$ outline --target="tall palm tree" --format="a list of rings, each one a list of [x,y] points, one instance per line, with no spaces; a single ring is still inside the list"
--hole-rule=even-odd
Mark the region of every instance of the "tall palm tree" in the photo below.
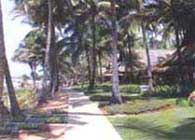
[[[51,80],[52,75],[53,63],[52,64],[54,58],[52,56],[54,44],[54,29],[53,12],[53,1],[51,0],[47,0],[48,9],[48,13],[47,28],[47,35],[46,48],[44,61],[44,65],[43,70],[44,68],[44,73],[42,81],[42,90],[39,102],[45,102],[46,99],[45,98],[50,91],[51,90],[51,96],[54,97],[55,91],[53,87],[49,87],[52,89],[49,89],[48,86],[48,80]],[[50,82],[53,83],[53,82],[54,81]]]
[[[91,78],[90,85],[89,84],[90,89],[93,89],[95,84],[96,76],[97,60],[96,55],[97,57],[96,46],[96,18],[97,8],[95,4],[96,3],[92,1],[90,5],[91,5],[91,13],[92,11],[91,18],[92,18],[91,20],[92,28],[91,26],[92,30],[92,38],[93,42],[92,49],[92,62],[93,60],[92,65],[92,74]]]
[[[112,76],[112,97],[110,102],[113,103],[120,103],[118,104],[122,103],[122,99],[119,94],[119,76],[118,69],[119,71],[118,66],[118,60],[117,56],[118,52],[117,48],[118,40],[117,26],[116,24],[117,20],[116,13],[116,4],[115,0],[112,0],[111,2],[112,18],[112,41],[111,45],[112,51],[112,68],[113,66],[112,71],[113,69]]]
[[[33,82],[33,89],[36,89],[36,81],[37,75],[36,70],[37,66],[41,64],[42,65],[44,55],[44,51],[43,46],[45,46],[46,38],[46,36],[43,30],[44,29],[35,29],[31,31],[30,31],[25,37],[16,50],[15,49],[14,55],[12,59],[14,60],[12,61],[17,61],[23,63],[28,64],[31,70],[31,75]]]
[[[54,18],[53,14],[54,2],[52,0],[48,0],[48,15],[47,32],[47,42],[46,46],[45,61],[45,65],[47,69],[48,67],[50,79],[51,85],[51,94],[53,98],[55,95],[56,90],[58,82],[58,78],[57,65],[56,55],[55,40],[55,31]]]
[[[2,78],[1,80],[1,84],[0,88],[1,87],[0,91],[2,96],[3,88],[2,90],[3,86],[3,79],[5,75],[6,77],[6,81],[8,92],[10,103],[11,106],[10,107],[11,114],[13,118],[16,118],[20,116],[20,112],[19,105],[18,105],[16,97],[15,92],[12,81],[10,73],[8,64],[5,52],[4,34],[3,29],[3,20],[2,16],[1,1],[0,2],[0,55],[1,61],[0,65],[1,63],[0,74],[1,72],[0,77]]]
[[[1,2],[0,0],[0,61],[1,59],[0,64],[0,120],[4,120],[7,116],[9,114],[7,109],[4,105],[2,100],[4,85],[4,61],[3,61],[5,57],[4,39],[3,34],[3,28],[2,17]]]

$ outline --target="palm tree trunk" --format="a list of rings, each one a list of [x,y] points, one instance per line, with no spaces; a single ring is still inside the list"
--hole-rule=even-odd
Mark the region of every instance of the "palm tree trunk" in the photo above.
[[[57,64],[57,60],[55,44],[55,29],[53,17],[53,2],[52,0],[48,0],[48,8],[49,12],[48,21],[48,25],[47,42],[47,46],[49,55],[47,57],[46,62],[48,65],[49,74],[50,78],[50,93],[53,98],[55,95],[56,89],[58,89],[58,79]]]
[[[53,1],[51,0],[47,0],[48,8],[48,15],[47,32],[47,38],[46,47],[44,63],[43,70],[44,68],[44,73],[42,83],[42,90],[41,95],[39,101],[39,103],[45,102],[47,100],[45,99],[47,95],[48,95],[51,90],[52,92],[52,87],[49,87],[48,89],[48,81],[47,83],[48,79],[51,83],[51,68],[52,70],[51,63],[52,65],[51,61],[52,57],[51,59],[52,48],[54,36],[54,32],[53,17]],[[54,95],[54,93],[51,93],[52,98]]]
[[[96,69],[97,65],[96,52],[96,31],[95,18],[95,14],[93,11],[92,18],[92,32],[93,36],[92,34],[93,39],[92,54],[91,53],[92,59],[92,73],[89,87],[90,89],[94,89],[96,77]]]
[[[88,80],[90,84],[91,78],[91,69],[90,56],[89,48],[86,46],[85,48],[87,61],[88,77]]]
[[[4,57],[1,57],[5,55],[2,54],[3,51],[1,46],[3,45],[2,42],[3,44],[2,40],[2,36],[0,36],[0,61],[1,59],[0,64],[0,121],[3,121],[1,120],[5,121],[5,120],[9,114],[8,110],[4,105],[3,101],[2,101],[4,86],[4,60],[3,62]]]
[[[126,53],[126,49],[125,51],[126,47],[126,44],[128,48],[128,42],[124,41],[123,40],[123,44],[125,47],[123,49],[124,60],[123,60],[125,63],[124,67],[125,69],[123,79],[123,83],[127,84],[128,83],[130,82],[129,71],[128,70],[130,62],[130,61],[126,59],[129,57],[131,57],[131,55]]]
[[[3,95],[4,83],[4,64],[2,60],[5,58],[2,59],[1,56],[2,58],[1,52],[0,54],[0,61],[1,59],[0,63],[0,121],[4,121],[8,120],[9,116],[8,118],[9,114],[8,110],[4,105],[4,104],[2,100]],[[2,53],[1,49],[2,51],[1,45],[2,47],[2,40],[0,36],[0,50]]]
[[[142,27],[143,41],[146,51],[147,61],[147,67],[148,81],[149,89],[149,93],[152,94],[154,90],[153,84],[152,71],[151,61],[150,58],[149,47],[147,43],[146,37],[146,33],[144,25],[142,23]]]
[[[178,61],[178,73],[180,77],[179,78],[179,84],[182,85],[183,85],[184,77],[183,79],[182,66],[182,62],[181,49],[180,42],[179,33],[178,29],[175,30],[176,44],[177,49]]]
[[[102,58],[101,51],[100,49],[98,53],[99,65],[99,69],[100,83],[104,82],[103,81],[103,77],[102,66]]]
[[[16,95],[15,97],[15,92],[12,82],[9,69],[5,52],[4,33],[3,28],[3,21],[1,5],[1,0],[0,3],[0,61],[1,59],[0,68],[0,78],[3,78],[1,79],[0,79],[1,83],[0,84],[0,95],[1,93],[0,102],[3,102],[2,101],[3,84],[3,79],[5,74],[6,78],[6,82],[8,90],[8,91],[10,102],[11,107],[10,108],[12,117],[15,118],[19,117],[20,115],[20,111],[19,106],[17,102]],[[1,107],[2,107],[2,103],[1,103]],[[5,109],[4,107],[1,109]]]
[[[55,44],[55,33],[54,24],[52,24],[52,36],[51,41],[52,39],[50,54],[50,68],[51,82],[50,80],[51,86],[51,93],[52,97],[54,97],[56,92],[58,91],[59,82],[58,75],[59,75],[58,70],[58,65],[57,56],[57,52]]]
[[[29,65],[31,69],[31,75],[33,82],[33,90],[36,90],[36,74],[37,76],[36,71],[36,62],[34,61],[30,62],[29,61]]]
[[[128,42],[127,46],[128,44],[128,49],[129,61],[130,73],[128,77],[129,77],[129,81],[131,78],[131,82],[134,81],[134,77],[133,72],[134,68],[133,70],[133,58],[132,54],[133,56],[132,49],[132,43],[133,45],[132,41],[133,41],[131,38],[129,32],[128,35]]]
[[[118,61],[117,56],[118,52],[117,48],[118,40],[116,21],[116,13],[115,0],[112,0],[111,3],[111,7],[113,15],[112,16],[113,20],[112,18],[112,97],[110,103],[113,104],[118,104],[122,103],[122,98],[120,97],[119,90],[119,82],[118,65]]]
[[[20,111],[20,110],[17,100],[15,92],[12,81],[10,73],[9,68],[6,57],[5,59],[5,69],[6,81],[9,97],[10,102],[11,108],[10,106],[11,113],[13,118],[17,118],[21,116]]]
[[[52,97],[54,97],[56,92],[58,91],[59,82],[58,84],[59,81],[57,80],[59,80],[58,77],[58,70],[57,66],[58,68],[56,57],[58,56],[54,57],[51,57],[54,59],[52,63],[51,78],[51,93]],[[54,52],[55,54],[55,51]]]

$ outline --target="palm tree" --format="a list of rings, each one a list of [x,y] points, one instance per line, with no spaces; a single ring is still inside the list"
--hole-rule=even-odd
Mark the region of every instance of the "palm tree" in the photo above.
[[[54,43],[54,31],[53,14],[53,1],[51,0],[47,0],[48,9],[48,13],[47,28],[47,37],[46,46],[45,57],[43,61],[44,61],[43,72],[42,86],[42,90],[41,95],[39,101],[39,103],[45,102],[47,100],[45,99],[47,95],[50,91],[51,90],[51,96],[54,97],[55,91],[52,85],[51,89],[49,89],[48,86],[48,80],[52,80],[52,76],[53,62],[52,64],[54,58],[52,58],[52,53]],[[52,81],[51,84],[53,83]]]
[[[31,70],[31,74],[33,82],[33,89],[36,89],[36,81],[37,75],[36,70],[37,66],[41,64],[41,66],[43,61],[44,55],[44,51],[43,46],[45,46],[46,38],[46,36],[43,30],[44,29],[34,29],[28,33],[18,47],[15,51],[14,55],[12,59],[14,60],[12,61],[17,61],[23,63],[28,64]]]
[[[97,8],[95,4],[96,3],[92,1],[90,4],[91,5],[91,9],[90,11],[92,12],[91,17],[92,19],[91,20],[92,28],[91,26],[92,30],[92,38],[93,42],[92,49],[92,55],[91,53],[92,57],[92,62],[93,60],[92,65],[92,74],[90,83],[89,88],[92,89],[94,88],[96,76],[97,59],[96,56],[97,56],[96,47],[96,18]]]
[[[4,60],[3,62],[5,55],[4,57],[5,53],[4,46],[3,47],[4,43],[3,32],[2,14],[1,5],[1,1],[0,4],[0,35],[1,33],[0,38],[0,61],[1,59],[0,64],[0,120],[4,120],[7,116],[8,112],[7,108],[5,107],[2,100],[4,85]]]
[[[8,92],[10,103],[11,106],[10,107],[11,114],[13,118],[16,118],[20,116],[20,112],[19,105],[18,105],[16,97],[14,88],[13,86],[11,77],[8,64],[7,61],[6,55],[5,52],[4,33],[3,32],[3,22],[1,6],[1,1],[0,3],[0,55],[1,61],[0,65],[1,63],[0,74],[1,72],[0,77],[2,78],[1,80],[1,84],[0,88],[1,86],[0,92],[2,93],[0,93],[2,96],[3,88],[3,79],[5,75],[6,77],[6,81]],[[1,95],[0,99],[2,97]]]
[[[53,12],[54,4],[52,0],[48,0],[48,15],[47,32],[47,41],[46,45],[45,60],[45,69],[49,71],[49,75],[51,79],[51,94],[53,98],[55,95],[57,83],[58,82],[57,75],[57,67],[56,62],[57,64],[56,57],[56,49],[54,48],[55,46],[55,30],[54,23]]]
[[[113,0],[111,1],[112,17],[112,41],[111,45],[112,51],[112,65],[113,69],[112,78],[112,97],[110,103],[120,103],[118,104],[122,103],[122,99],[119,94],[119,82],[118,65],[118,60],[117,56],[118,52],[117,47],[118,41],[118,37],[116,21],[117,21],[116,16],[116,4],[115,0]]]

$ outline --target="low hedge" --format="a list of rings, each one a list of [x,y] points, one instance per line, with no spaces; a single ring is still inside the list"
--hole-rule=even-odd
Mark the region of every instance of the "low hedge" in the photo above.
[[[175,105],[175,99],[141,99],[134,99],[136,100],[132,100],[124,104],[116,105],[107,105],[102,107],[102,109],[103,109],[109,114],[115,115],[116,114],[134,114],[141,114],[141,113],[157,111],[162,109],[166,109],[170,108]]]
[[[129,85],[121,85],[120,88],[120,92],[125,93],[131,94],[134,93],[141,93],[141,90],[139,85],[131,84]]]
[[[105,92],[112,92],[112,85],[111,83],[107,84],[109,83],[105,83],[101,85],[97,85],[93,90],[89,89],[85,90],[87,89],[82,90],[87,94],[93,94]],[[140,93],[141,93],[140,86],[135,84],[128,84],[126,85],[119,85],[119,89],[121,93],[129,94]]]
[[[189,95],[193,90],[194,89],[192,85],[181,86],[177,85],[172,86],[168,85],[163,85],[159,86],[156,86],[154,89],[154,93],[151,95],[150,96],[160,97],[167,98],[183,97],[188,97]],[[144,94],[147,95],[147,94],[148,93]]]

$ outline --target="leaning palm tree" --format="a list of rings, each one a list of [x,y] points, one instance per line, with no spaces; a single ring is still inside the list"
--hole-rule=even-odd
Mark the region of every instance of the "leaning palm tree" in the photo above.
[[[11,107],[10,108],[11,114],[13,118],[16,118],[20,116],[20,112],[19,105],[18,105],[16,97],[15,92],[12,81],[10,74],[9,68],[5,52],[4,34],[3,31],[3,22],[1,6],[1,0],[0,3],[0,56],[1,60],[0,65],[0,78],[3,78],[0,81],[1,81],[0,88],[1,86],[0,93],[2,96],[3,88],[3,79],[5,75],[6,77],[6,81],[8,92],[10,103]],[[1,95],[0,99],[2,97]]]
[[[4,120],[7,116],[8,112],[7,108],[4,105],[2,99],[3,94],[4,82],[4,60],[3,62],[5,53],[4,46],[3,47],[4,43],[3,32],[2,14],[1,5],[1,1],[0,3],[0,61],[1,59],[0,64],[0,120]]]

